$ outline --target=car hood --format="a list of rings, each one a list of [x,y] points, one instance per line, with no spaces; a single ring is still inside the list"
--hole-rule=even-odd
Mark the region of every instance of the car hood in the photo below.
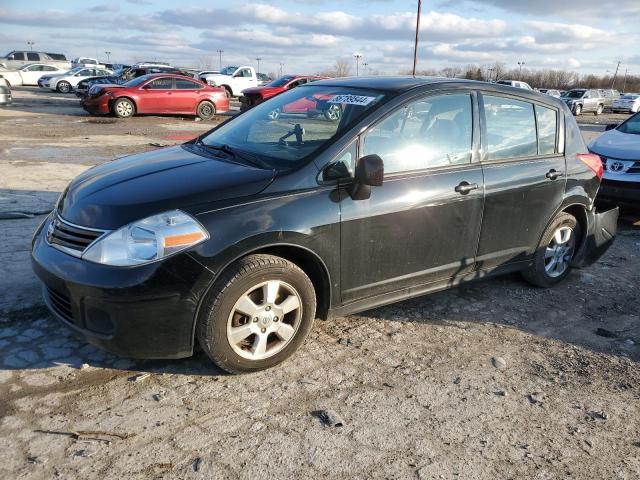
[[[640,160],[640,135],[623,133],[615,129],[604,133],[589,145],[589,149],[593,152],[603,156],[626,160]]]
[[[256,194],[268,186],[274,177],[274,171],[256,168],[190,152],[186,146],[176,146],[122,158],[93,168],[75,178],[64,193],[58,205],[60,215],[69,222],[82,226],[111,230],[154,214],[173,209],[185,209],[198,205],[209,206],[212,202]]]
[[[281,92],[284,90],[282,87],[276,87],[260,86],[258,87],[253,87],[243,90],[242,94],[259,94],[267,96],[271,96]]]

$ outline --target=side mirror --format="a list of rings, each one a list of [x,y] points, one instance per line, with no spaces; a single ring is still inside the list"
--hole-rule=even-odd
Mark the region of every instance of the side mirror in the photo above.
[[[383,184],[384,170],[383,160],[377,155],[373,154],[359,158],[356,164],[354,181],[349,193],[353,200],[362,200],[370,198],[371,194],[371,186],[380,186]]]
[[[605,131],[609,131],[614,129],[619,125],[617,124],[609,124],[605,126]]]

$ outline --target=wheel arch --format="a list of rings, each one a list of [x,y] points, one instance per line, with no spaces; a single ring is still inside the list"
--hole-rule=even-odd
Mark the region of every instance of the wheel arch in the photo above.
[[[581,228],[581,237],[579,240],[577,251],[582,247],[587,236],[589,224],[588,225],[587,207],[586,205],[577,201],[564,204],[557,209],[549,219],[539,236],[537,245],[539,245],[545,232],[549,226],[560,213],[568,213],[574,216]]]
[[[331,302],[331,278],[327,265],[317,253],[302,245],[291,243],[273,243],[255,247],[236,255],[217,271],[200,297],[194,318],[192,329],[192,341],[195,346],[195,334],[197,326],[205,300],[216,283],[222,276],[226,270],[239,260],[253,254],[266,254],[281,257],[294,263],[308,275],[314,287],[317,303],[316,318],[328,319]]]

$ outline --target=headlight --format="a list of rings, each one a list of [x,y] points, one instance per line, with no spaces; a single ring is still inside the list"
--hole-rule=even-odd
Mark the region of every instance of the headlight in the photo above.
[[[102,264],[114,266],[128,266],[139,265],[159,260],[203,242],[209,238],[207,231],[191,216],[178,210],[173,210],[149,217],[132,223],[112,232],[92,245],[81,257],[86,260]]]

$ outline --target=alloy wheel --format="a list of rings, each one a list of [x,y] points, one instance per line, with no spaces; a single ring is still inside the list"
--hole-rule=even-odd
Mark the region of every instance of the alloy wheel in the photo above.
[[[278,280],[269,280],[251,287],[236,302],[229,315],[227,325],[227,339],[234,352],[246,359],[255,360],[262,360],[277,354],[284,349],[294,337],[300,325],[302,317],[302,300],[297,290],[288,283]]]
[[[547,275],[553,278],[559,277],[565,273],[569,267],[575,248],[575,236],[571,227],[565,225],[559,227],[554,233],[549,244],[546,248],[545,255],[545,271]]]
[[[123,117],[127,117],[132,115],[133,111],[133,107],[130,102],[119,102],[116,106],[116,110],[119,116]]]

